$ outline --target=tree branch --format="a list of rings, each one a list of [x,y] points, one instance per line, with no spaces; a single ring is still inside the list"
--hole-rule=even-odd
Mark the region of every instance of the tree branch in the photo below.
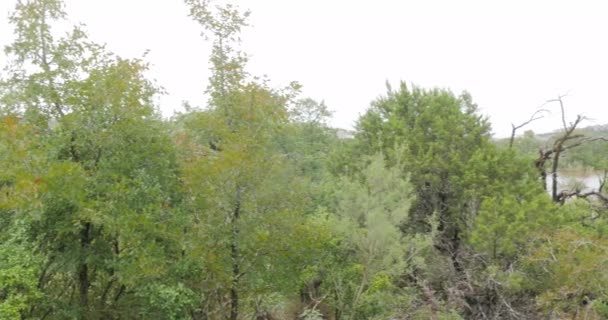
[[[517,126],[512,123],[512,131],[509,146],[509,148],[512,148],[514,141],[515,135],[517,130],[529,124],[534,121],[538,120],[544,117],[544,115],[540,113],[545,112],[549,112],[549,110],[545,109],[540,109],[536,111],[531,115],[530,119],[518,125]]]
[[[562,122],[563,127],[564,131],[568,131],[568,127],[566,123],[565,116],[565,111],[564,107],[563,98],[567,96],[567,94],[565,95],[560,95],[555,99],[548,100],[547,103],[556,102],[558,102],[560,106]]]
[[[565,151],[581,145],[587,143],[589,143],[595,141],[604,141],[608,142],[608,139],[603,137],[599,137],[597,138],[591,138],[585,139],[573,144],[563,147],[562,151]],[[583,137],[581,134],[579,137]]]
[[[563,204],[566,200],[570,198],[575,197],[582,199],[586,199],[591,197],[595,197],[602,201],[605,206],[608,206],[608,196],[597,191],[591,191],[583,193],[579,190],[577,190],[570,192],[562,191],[559,196],[559,202]]]

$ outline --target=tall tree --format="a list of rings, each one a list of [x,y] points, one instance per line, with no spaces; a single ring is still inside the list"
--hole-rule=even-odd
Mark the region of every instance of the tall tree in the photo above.
[[[315,232],[307,227],[303,213],[304,200],[299,193],[302,183],[281,146],[279,139],[289,125],[288,107],[300,89],[296,83],[282,90],[274,90],[248,76],[244,70],[247,58],[238,49],[241,28],[245,26],[248,14],[231,5],[216,6],[207,1],[187,0],[191,17],[202,25],[205,35],[212,38],[213,46],[211,57],[212,74],[207,92],[210,97],[206,110],[196,110],[182,116],[184,128],[178,138],[188,151],[182,158],[186,191],[190,196],[193,221],[191,233],[199,235],[208,249],[208,254],[198,260],[204,264],[205,280],[204,298],[200,310],[206,314],[216,314],[234,320],[243,315],[243,301],[259,300],[271,292],[295,291],[299,274],[295,266],[306,262],[301,260],[315,244],[307,239]],[[225,287],[227,291],[229,310],[222,310]],[[192,259],[197,260],[196,250],[191,251]],[[295,235],[293,240],[284,236],[291,233]],[[215,303],[210,297],[217,297]]]
[[[17,209],[21,212],[14,223],[23,227],[26,241],[39,255],[37,287],[44,297],[24,313],[22,317],[73,318],[109,318],[143,313],[146,306],[145,281],[167,274],[166,255],[179,253],[170,236],[173,220],[159,228],[154,224],[165,222],[177,199],[176,188],[175,156],[168,135],[157,115],[151,100],[158,91],[143,75],[147,67],[142,61],[120,59],[104,51],[102,47],[89,42],[83,30],[78,26],[66,36],[57,38],[52,28],[53,21],[65,18],[62,2],[57,0],[38,0],[18,3],[11,19],[16,31],[16,41],[6,49],[12,62],[8,78],[3,81],[3,113],[15,113],[18,124],[30,128],[38,140],[32,147],[38,155],[37,163],[27,162],[21,175],[34,175],[35,196]],[[28,190],[15,189],[11,192],[24,192]]]
[[[416,195],[416,200],[411,209],[412,226],[419,228],[427,228],[426,222],[433,213],[438,213],[440,238],[438,240],[438,247],[451,256],[454,269],[463,271],[458,255],[462,239],[466,233],[465,226],[469,224],[467,211],[475,210],[465,196],[466,185],[462,185],[461,177],[465,175],[467,161],[480,149],[490,144],[490,129],[486,119],[477,114],[477,107],[467,93],[457,97],[449,91],[437,89],[425,90],[417,87],[409,88],[402,82],[398,90],[389,89],[387,95],[375,101],[369,111],[359,119],[357,137],[364,152],[383,150],[392,159],[402,158],[407,167]]]

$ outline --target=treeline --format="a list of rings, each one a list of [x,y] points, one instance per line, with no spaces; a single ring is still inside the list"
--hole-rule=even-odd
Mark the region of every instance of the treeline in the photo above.
[[[162,119],[153,101],[163,91],[145,76],[148,65],[141,59],[122,59],[89,40],[80,25],[61,37],[52,28],[67,18],[61,0],[19,1],[11,19],[17,40],[5,49],[8,65],[0,86],[0,319],[557,319],[600,319],[608,317],[607,196],[603,191],[548,193],[543,178],[554,173],[561,155],[592,140],[574,133],[579,121],[572,122],[553,143],[530,155],[513,146],[498,146],[491,138],[491,127],[468,93],[458,95],[443,89],[425,89],[403,83],[375,101],[358,122],[354,138],[342,139],[326,124],[330,113],[324,103],[300,96],[297,82],[278,89],[246,73],[247,55],[239,50],[240,30],[247,25],[247,13],[232,5],[219,6],[204,0],[186,0],[190,14],[213,44],[210,62],[212,69],[206,107],[191,107],[170,119]]]

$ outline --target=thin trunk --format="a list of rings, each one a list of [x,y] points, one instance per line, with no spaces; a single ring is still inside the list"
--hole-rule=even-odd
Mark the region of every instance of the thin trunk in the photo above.
[[[63,117],[64,113],[61,106],[59,95],[56,90],[53,78],[51,74],[51,68],[50,64],[47,59],[48,51],[46,40],[45,40],[42,27],[46,25],[46,11],[42,15],[42,19],[39,30],[40,34],[41,48],[42,52],[40,53],[40,57],[42,65],[43,70],[46,76],[47,84],[49,88],[50,92],[50,99],[49,104],[54,108],[57,113],[59,117]]]
[[[102,307],[106,304],[108,296],[109,292],[110,294],[110,289],[113,287],[116,282],[115,273],[114,268],[110,268],[109,273],[110,279],[107,284],[101,296],[100,302]],[[120,250],[118,240],[113,241],[113,251],[117,259],[119,258]]]
[[[559,158],[561,151],[561,144],[558,149],[555,153],[554,160],[553,158],[552,173],[552,188],[551,192],[553,201],[555,202],[559,202],[560,200],[558,196],[558,173],[557,173],[559,162]]]
[[[547,191],[547,174],[545,170],[544,172],[544,168],[540,171],[541,177],[541,179],[542,187],[545,192]]]
[[[439,216],[440,220],[439,229],[442,233],[442,237],[441,242],[443,242],[443,249],[449,254],[453,266],[455,270],[459,275],[463,275],[464,269],[459,260],[460,248],[461,241],[458,222],[452,219],[448,203],[450,196],[447,192],[439,192],[438,197]]]
[[[547,173],[545,167],[546,161],[550,158],[553,153],[553,150],[545,151],[541,149],[539,149],[539,157],[534,162],[535,166],[539,172],[542,184],[543,191],[547,191]]]
[[[454,268],[459,275],[463,275],[464,273],[464,268],[460,262],[460,248],[461,240],[458,227],[454,231],[453,236],[451,242],[451,250],[452,248],[451,257],[452,263],[454,267]]]
[[[219,71],[220,83],[220,92],[223,99],[227,95],[226,84],[225,67],[224,62],[227,60],[225,55],[223,42],[223,38],[219,36],[219,50],[221,65],[216,65],[217,71]],[[229,116],[227,111],[225,108],[226,115],[229,119]]]
[[[364,290],[367,284],[367,272],[365,272],[360,284],[355,294],[352,305],[351,310],[350,317],[352,318],[356,311],[357,312],[359,301],[364,292]]]
[[[124,292],[126,288],[124,285],[121,285],[118,292],[117,293],[114,298],[114,302],[117,302],[120,298]]]
[[[54,256],[50,256],[50,257],[42,269],[38,278],[38,282],[37,287],[41,292],[43,290],[45,285],[47,281],[47,278],[48,272],[51,266],[54,261]],[[37,305],[31,305],[28,313],[28,316],[23,316],[21,317],[27,318],[31,318],[36,310]]]
[[[88,222],[83,225],[81,232],[81,250],[80,264],[78,268],[78,276],[79,298],[79,303],[81,310],[81,317],[86,320],[86,315],[88,307],[88,293],[90,285],[89,272],[89,267],[86,261],[87,256],[89,247],[91,242],[91,223]]]
[[[239,236],[240,230],[238,224],[241,208],[241,192],[240,188],[237,188],[236,202],[231,221],[232,226],[231,245],[232,273],[232,283],[230,291],[230,299],[231,303],[230,320],[237,320],[239,311],[239,297],[238,292],[240,273],[240,263],[239,240]]]
[[[50,314],[51,316],[51,314],[53,310],[52,308],[49,308],[43,315],[40,319],[41,320],[45,320]]]
[[[100,302],[101,306],[103,307],[103,306],[106,302],[108,294],[110,291],[110,290],[114,284],[115,283],[114,274],[113,270],[110,270],[110,276],[111,278],[106,285],[101,297]]]

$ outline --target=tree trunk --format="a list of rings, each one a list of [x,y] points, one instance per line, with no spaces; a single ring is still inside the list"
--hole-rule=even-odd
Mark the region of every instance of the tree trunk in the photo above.
[[[90,286],[88,266],[86,259],[88,254],[88,250],[91,242],[90,236],[91,228],[91,223],[88,222],[83,225],[81,232],[81,237],[80,241],[81,247],[80,264],[78,268],[78,275],[79,297],[79,304],[81,311],[81,319],[87,319],[88,301],[88,291]]]
[[[439,214],[439,222],[438,231],[440,231],[440,236],[441,250],[448,254],[455,270],[460,276],[465,270],[460,262],[460,247],[461,243],[460,232],[460,227],[457,220],[451,214],[448,202],[451,196],[445,191],[442,191],[437,194],[438,200],[437,206]]]
[[[557,171],[559,166],[559,162],[561,150],[561,144],[560,144],[557,149],[553,160],[552,171],[552,187],[551,192],[552,198],[554,202],[559,202],[560,200],[558,194],[558,175]]]
[[[239,230],[238,221],[240,216],[241,206],[241,191],[239,187],[237,191],[235,207],[231,221],[232,227],[231,249],[232,269],[232,283],[230,291],[230,299],[231,303],[230,320],[237,320],[239,311],[239,297],[238,292],[240,273],[240,267],[239,236],[240,228]]]

